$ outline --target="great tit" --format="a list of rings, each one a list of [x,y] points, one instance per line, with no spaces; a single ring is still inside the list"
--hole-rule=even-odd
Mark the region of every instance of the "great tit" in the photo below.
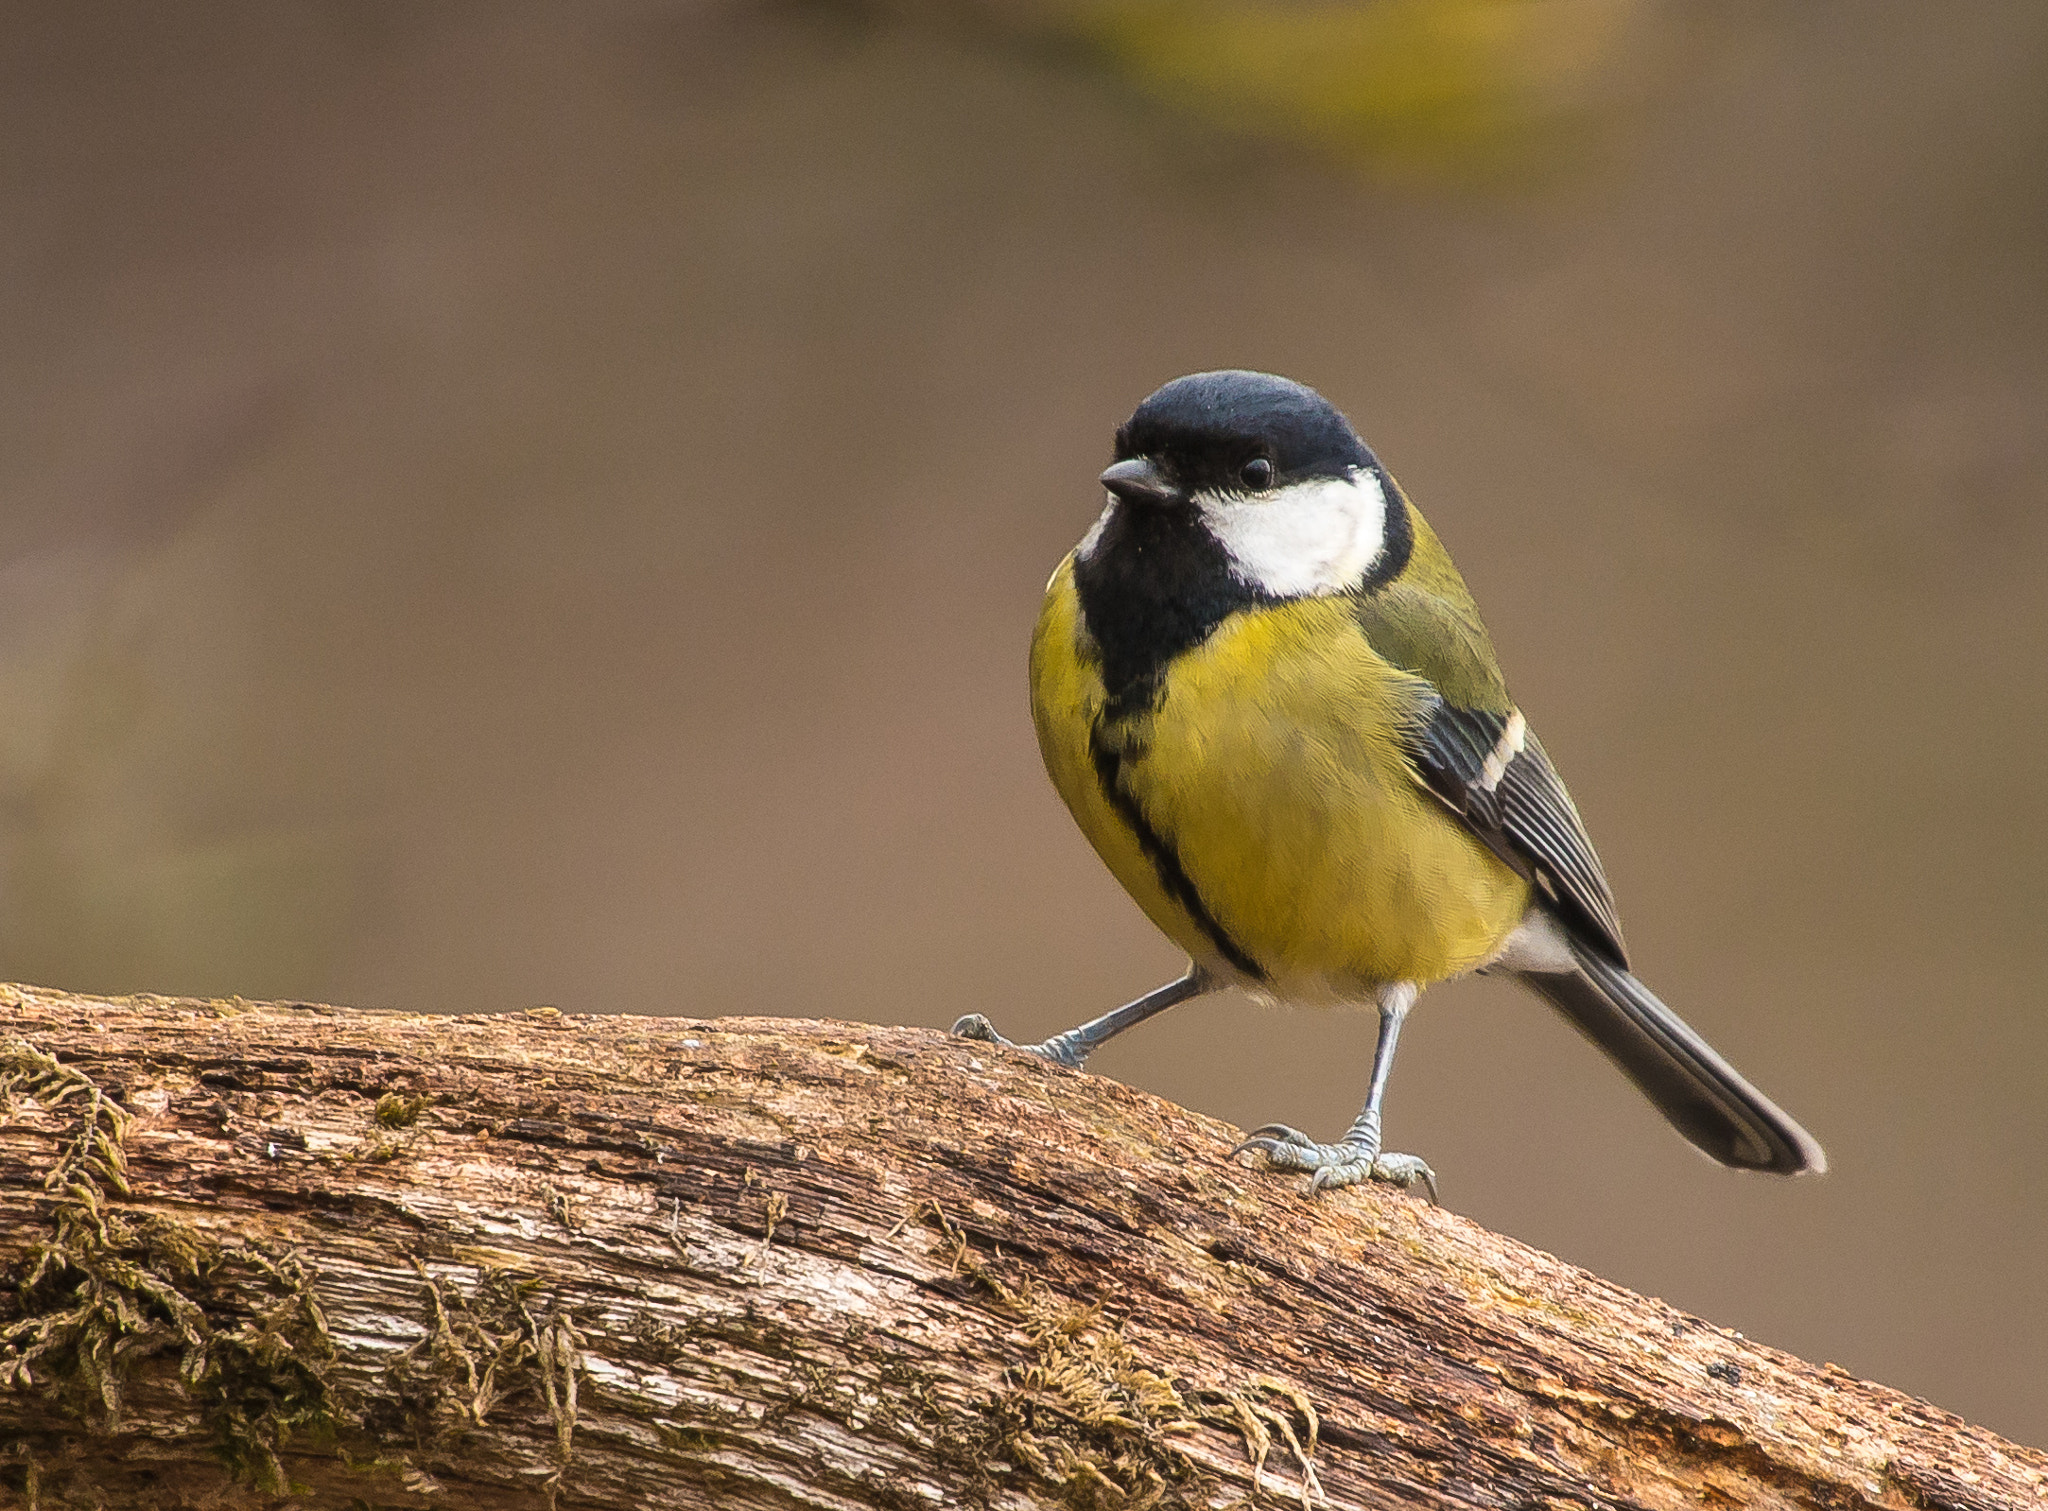
[[[1438,538],[1344,416],[1315,390],[1269,373],[1218,370],[1177,378],[1148,397],[1117,432],[1104,511],[1050,580],[1030,653],[1032,709],[1046,770],[1089,842],[1150,919],[1191,958],[1184,977],[1030,1049],[1076,1068],[1102,1042],[1176,1004],[1230,985],[1272,1002],[1375,1005],[1379,1030],[1366,1103],[1347,1134],[1328,1145],[1280,1123],[1255,1129],[1243,1145],[1277,1167],[1310,1172],[1313,1190],[1374,1179],[1436,1191],[1434,1175],[1419,1157],[1382,1152],[1382,1106],[1400,1028],[1423,987],[1471,972],[1506,972],[1537,991],[1600,1047],[1693,1145],[1726,1165],[1791,1175],[1826,1167],[1819,1143],[1747,1081],[1632,975],[1610,888],[1571,798],[1507,688],[1473,599]],[[955,1023],[956,1034],[1007,1044],[978,1013]]]

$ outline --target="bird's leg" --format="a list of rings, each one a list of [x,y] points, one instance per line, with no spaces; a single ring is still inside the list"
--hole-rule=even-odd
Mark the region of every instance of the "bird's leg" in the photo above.
[[[1423,1160],[1413,1155],[1381,1153],[1382,1107],[1402,1024],[1420,991],[1414,983],[1401,982],[1382,989],[1379,995],[1379,1029],[1367,1102],[1348,1131],[1336,1145],[1319,1144],[1291,1126],[1273,1123],[1254,1130],[1233,1153],[1256,1149],[1276,1168],[1310,1171],[1312,1192],[1376,1178],[1408,1189],[1421,1184],[1433,1202],[1438,1198],[1434,1174]]]
[[[1034,1045],[1019,1046],[1001,1036],[985,1016],[973,1013],[959,1018],[952,1027],[953,1034],[966,1038],[1022,1048],[1062,1065],[1079,1069],[1092,1051],[1110,1039],[1169,1008],[1213,990],[1217,984],[1200,966],[1191,963],[1186,975],[1100,1017]]]

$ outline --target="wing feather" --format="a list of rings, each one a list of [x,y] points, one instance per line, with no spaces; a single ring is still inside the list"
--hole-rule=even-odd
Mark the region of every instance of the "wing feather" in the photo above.
[[[1359,598],[1356,619],[1369,644],[1385,661],[1425,681],[1430,689],[1411,732],[1410,756],[1418,778],[1507,863],[1538,886],[1566,926],[1587,945],[1626,967],[1626,954],[1611,889],[1575,806],[1540,744],[1512,705],[1483,625],[1464,585],[1428,527],[1412,512],[1417,563],[1405,577]]]
[[[1460,708],[1436,695],[1411,736],[1411,755],[1422,784],[1464,820],[1473,831],[1516,870],[1538,884],[1574,932],[1626,967],[1627,957],[1612,891],[1575,806],[1536,736],[1510,728],[1520,722],[1518,713]]]

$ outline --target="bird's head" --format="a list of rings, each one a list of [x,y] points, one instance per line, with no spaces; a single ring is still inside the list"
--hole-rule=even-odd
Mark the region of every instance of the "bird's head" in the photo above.
[[[1281,598],[1346,591],[1359,587],[1386,552],[1390,521],[1398,505],[1391,483],[1347,419],[1316,391],[1286,378],[1251,371],[1224,370],[1179,377],[1146,398],[1116,434],[1115,460],[1099,479],[1110,495],[1105,512],[1079,550],[1084,561],[1120,538],[1148,538],[1154,531],[1115,529],[1120,515],[1164,514],[1214,540],[1233,577],[1260,594]]]

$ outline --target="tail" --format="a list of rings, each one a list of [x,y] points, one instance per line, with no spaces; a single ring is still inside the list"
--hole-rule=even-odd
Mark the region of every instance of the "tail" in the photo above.
[[[1724,1165],[1789,1175],[1826,1170],[1826,1156],[1815,1139],[1749,1083],[1637,979],[1590,948],[1571,941],[1578,971],[1568,974],[1526,972],[1520,976],[1602,1049],[1691,1143]]]

